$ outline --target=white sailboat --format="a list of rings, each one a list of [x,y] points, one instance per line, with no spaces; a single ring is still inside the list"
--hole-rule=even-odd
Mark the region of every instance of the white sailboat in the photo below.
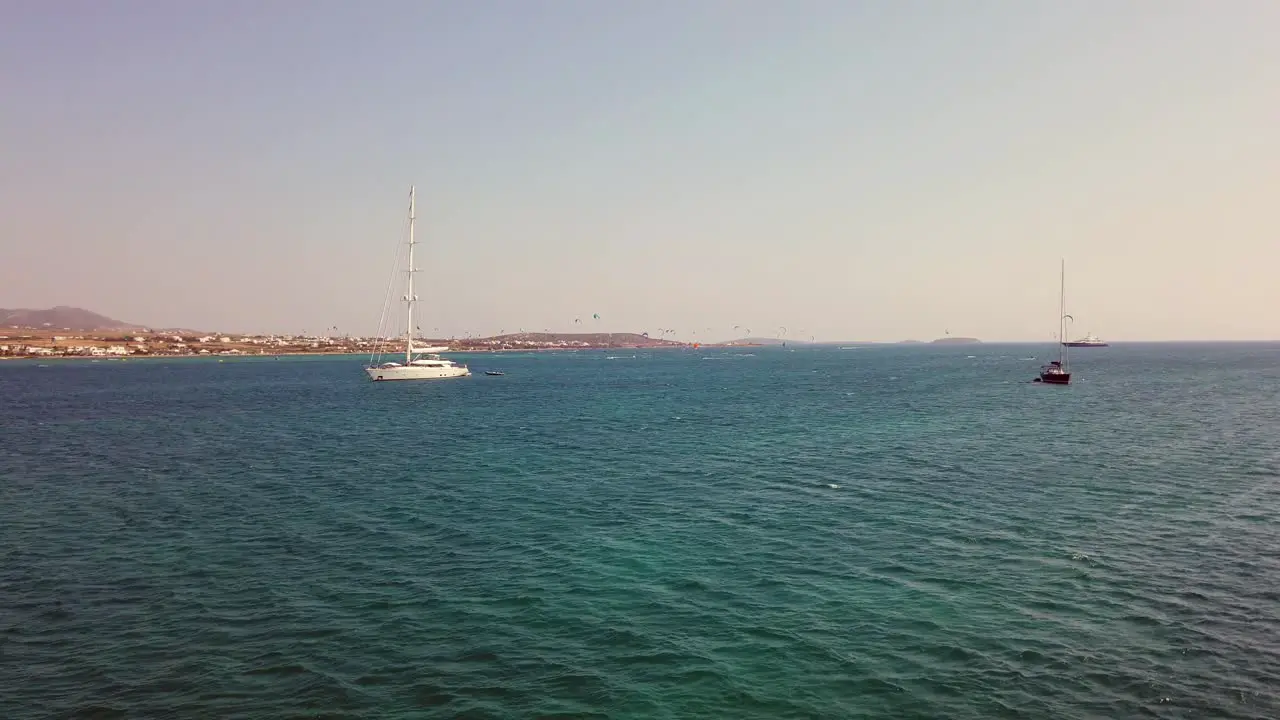
[[[415,357],[413,343],[414,329],[414,309],[418,299],[414,292],[414,275],[419,271],[414,265],[414,247],[416,243],[414,235],[415,209],[414,187],[410,187],[407,265],[407,290],[403,298],[407,308],[407,320],[405,336],[406,348],[404,362],[379,362],[380,354],[376,349],[365,369],[370,378],[375,381],[447,379],[470,376],[471,372],[467,367],[441,357],[437,353],[444,349],[433,347]],[[387,308],[384,302],[384,321]]]

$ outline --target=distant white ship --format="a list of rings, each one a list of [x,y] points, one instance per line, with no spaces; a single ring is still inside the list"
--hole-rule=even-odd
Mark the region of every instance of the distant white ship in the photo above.
[[[418,300],[414,292],[414,274],[419,271],[414,266],[414,224],[415,218],[414,189],[410,187],[408,248],[407,291],[403,298],[407,306],[406,349],[404,362],[380,362],[380,353],[376,350],[365,370],[373,381],[446,379],[470,376],[471,372],[466,366],[440,357],[437,353],[448,349],[441,347],[433,347],[422,349],[416,358],[413,345],[414,323],[414,308]],[[386,318],[386,306],[390,303],[384,303],[383,317],[380,321],[380,329]]]
[[[1067,347],[1079,348],[1096,347],[1108,347],[1108,343],[1102,340],[1096,336],[1090,333],[1083,338],[1075,341],[1070,341],[1062,343]]]

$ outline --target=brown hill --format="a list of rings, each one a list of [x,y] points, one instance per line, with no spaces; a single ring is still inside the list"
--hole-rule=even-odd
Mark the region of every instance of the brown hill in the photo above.
[[[45,328],[84,331],[107,329],[125,329],[140,328],[140,326],[116,320],[84,309],[65,306],[59,306],[49,309],[8,309],[0,308],[0,326],[11,327]]]

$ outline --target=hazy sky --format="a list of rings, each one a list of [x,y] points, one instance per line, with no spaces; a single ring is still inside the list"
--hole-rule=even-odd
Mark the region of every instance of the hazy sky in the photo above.
[[[391,261],[404,235],[407,186],[418,185],[423,328],[449,333],[574,329],[573,318],[608,331],[678,329],[680,337],[729,337],[733,325],[834,339],[930,339],[946,332],[992,340],[1046,340],[1056,327],[1059,257],[1067,260],[1068,302],[1079,335],[1091,330],[1108,339],[1260,339],[1280,337],[1280,6],[1275,0],[919,1],[718,0],[214,1],[6,0],[0,14],[0,307],[82,306],[130,322],[214,330],[371,332],[376,326]]]

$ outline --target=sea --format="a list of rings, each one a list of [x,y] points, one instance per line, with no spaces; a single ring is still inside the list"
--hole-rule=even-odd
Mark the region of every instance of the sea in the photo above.
[[[24,361],[0,362],[0,717],[7,718],[1242,718],[1280,718],[1280,344],[1128,344],[1074,351],[1070,387],[1031,383],[1048,346],[966,345],[595,351],[461,356],[477,374],[462,381],[371,383],[359,357]]]

